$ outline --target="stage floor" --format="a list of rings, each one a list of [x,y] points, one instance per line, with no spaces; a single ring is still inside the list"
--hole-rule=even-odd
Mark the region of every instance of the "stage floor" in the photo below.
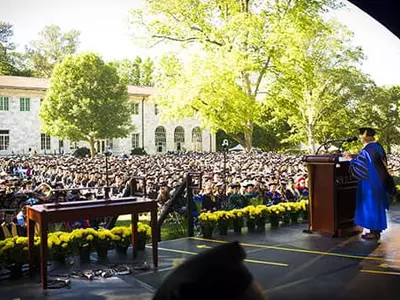
[[[8,280],[0,281],[0,299],[76,299],[80,298],[91,299],[150,299],[163,280],[173,268],[174,261],[190,257],[207,249],[228,241],[238,240],[247,252],[246,264],[256,280],[260,283],[269,299],[399,299],[398,288],[400,284],[400,207],[392,208],[389,215],[390,227],[382,236],[382,242],[364,241],[358,236],[350,238],[329,238],[315,233],[310,235],[301,232],[307,225],[293,225],[260,233],[246,234],[235,236],[231,231],[228,237],[218,237],[214,240],[207,240],[200,238],[190,238],[161,242],[159,246],[159,255],[160,261],[158,270],[138,271],[133,274],[91,281],[72,279],[71,287],[42,292],[37,281],[27,278],[13,282]],[[71,269],[99,269],[105,264],[95,263],[85,266],[73,265],[69,270],[54,266],[49,266],[50,274],[54,275],[70,272]],[[110,251],[108,264],[119,263],[133,264],[125,257],[121,257]],[[150,261],[151,249],[148,245],[146,251],[140,254],[138,261]],[[128,258],[132,254],[128,250]],[[96,260],[95,253],[92,260]]]

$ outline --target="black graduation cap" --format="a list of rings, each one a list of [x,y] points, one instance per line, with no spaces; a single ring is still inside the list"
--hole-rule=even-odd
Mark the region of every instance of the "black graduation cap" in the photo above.
[[[238,187],[240,187],[240,184],[238,183],[233,183],[229,184],[229,187],[233,188]]]
[[[253,279],[251,274],[243,263],[246,256],[245,252],[238,242],[234,242],[221,245],[203,252],[186,261],[171,273],[163,282],[161,286],[156,293],[153,300],[162,300],[166,299],[183,300],[203,300],[240,299],[252,283]]]
[[[364,135],[366,136],[373,137],[376,133],[376,132],[373,128],[365,127],[364,127],[359,129],[360,135]]]
[[[250,182],[248,183],[247,183],[243,186],[246,188],[251,187],[249,186],[254,187],[254,184]]]

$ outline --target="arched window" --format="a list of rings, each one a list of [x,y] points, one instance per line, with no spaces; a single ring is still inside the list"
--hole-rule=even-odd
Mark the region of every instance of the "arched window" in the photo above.
[[[201,127],[194,127],[192,131],[192,137],[193,151],[198,152],[202,152],[202,132],[200,128]]]
[[[183,151],[185,140],[185,132],[183,127],[181,126],[179,126],[175,128],[174,133],[174,137],[175,151]]]
[[[155,133],[155,141],[156,151],[157,153],[161,153],[166,152],[166,131],[164,127],[162,126],[160,126],[156,128]]]

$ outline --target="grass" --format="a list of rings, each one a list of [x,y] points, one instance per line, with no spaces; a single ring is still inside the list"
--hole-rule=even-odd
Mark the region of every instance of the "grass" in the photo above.
[[[176,239],[181,238],[187,236],[187,223],[186,219],[182,217],[174,216],[173,217],[169,216],[165,221],[161,228],[161,240],[163,241]],[[115,226],[131,226],[131,220],[128,218],[120,217],[116,222]],[[146,220],[141,220],[139,221],[150,226],[150,222]]]

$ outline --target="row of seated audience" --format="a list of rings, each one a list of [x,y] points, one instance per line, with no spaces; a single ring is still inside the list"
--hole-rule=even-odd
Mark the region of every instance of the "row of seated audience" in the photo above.
[[[132,193],[131,177],[146,177],[146,184],[140,180],[136,190],[145,192],[148,197],[158,201],[161,208],[168,202],[182,183],[187,172],[201,172],[202,189],[198,191],[196,199],[202,199],[200,210],[233,209],[246,206],[252,198],[256,198],[268,205],[285,201],[296,201],[301,197],[307,197],[306,172],[300,156],[267,153],[235,154],[229,154],[225,171],[219,153],[207,154],[169,155],[150,156],[110,157],[108,169],[103,156],[98,156],[92,159],[63,156],[53,157],[35,157],[31,158],[19,157],[0,158],[0,210],[7,212],[13,211],[7,218],[7,214],[0,214],[0,224],[4,225],[0,231],[0,237],[12,232],[13,224],[24,227],[24,206],[43,202],[84,200],[91,199],[101,199],[105,197],[105,187],[110,186],[110,197],[121,197],[128,196]],[[184,195],[174,206],[175,211],[185,214],[186,199]],[[67,224],[71,230],[76,226],[88,226],[83,221]]]

